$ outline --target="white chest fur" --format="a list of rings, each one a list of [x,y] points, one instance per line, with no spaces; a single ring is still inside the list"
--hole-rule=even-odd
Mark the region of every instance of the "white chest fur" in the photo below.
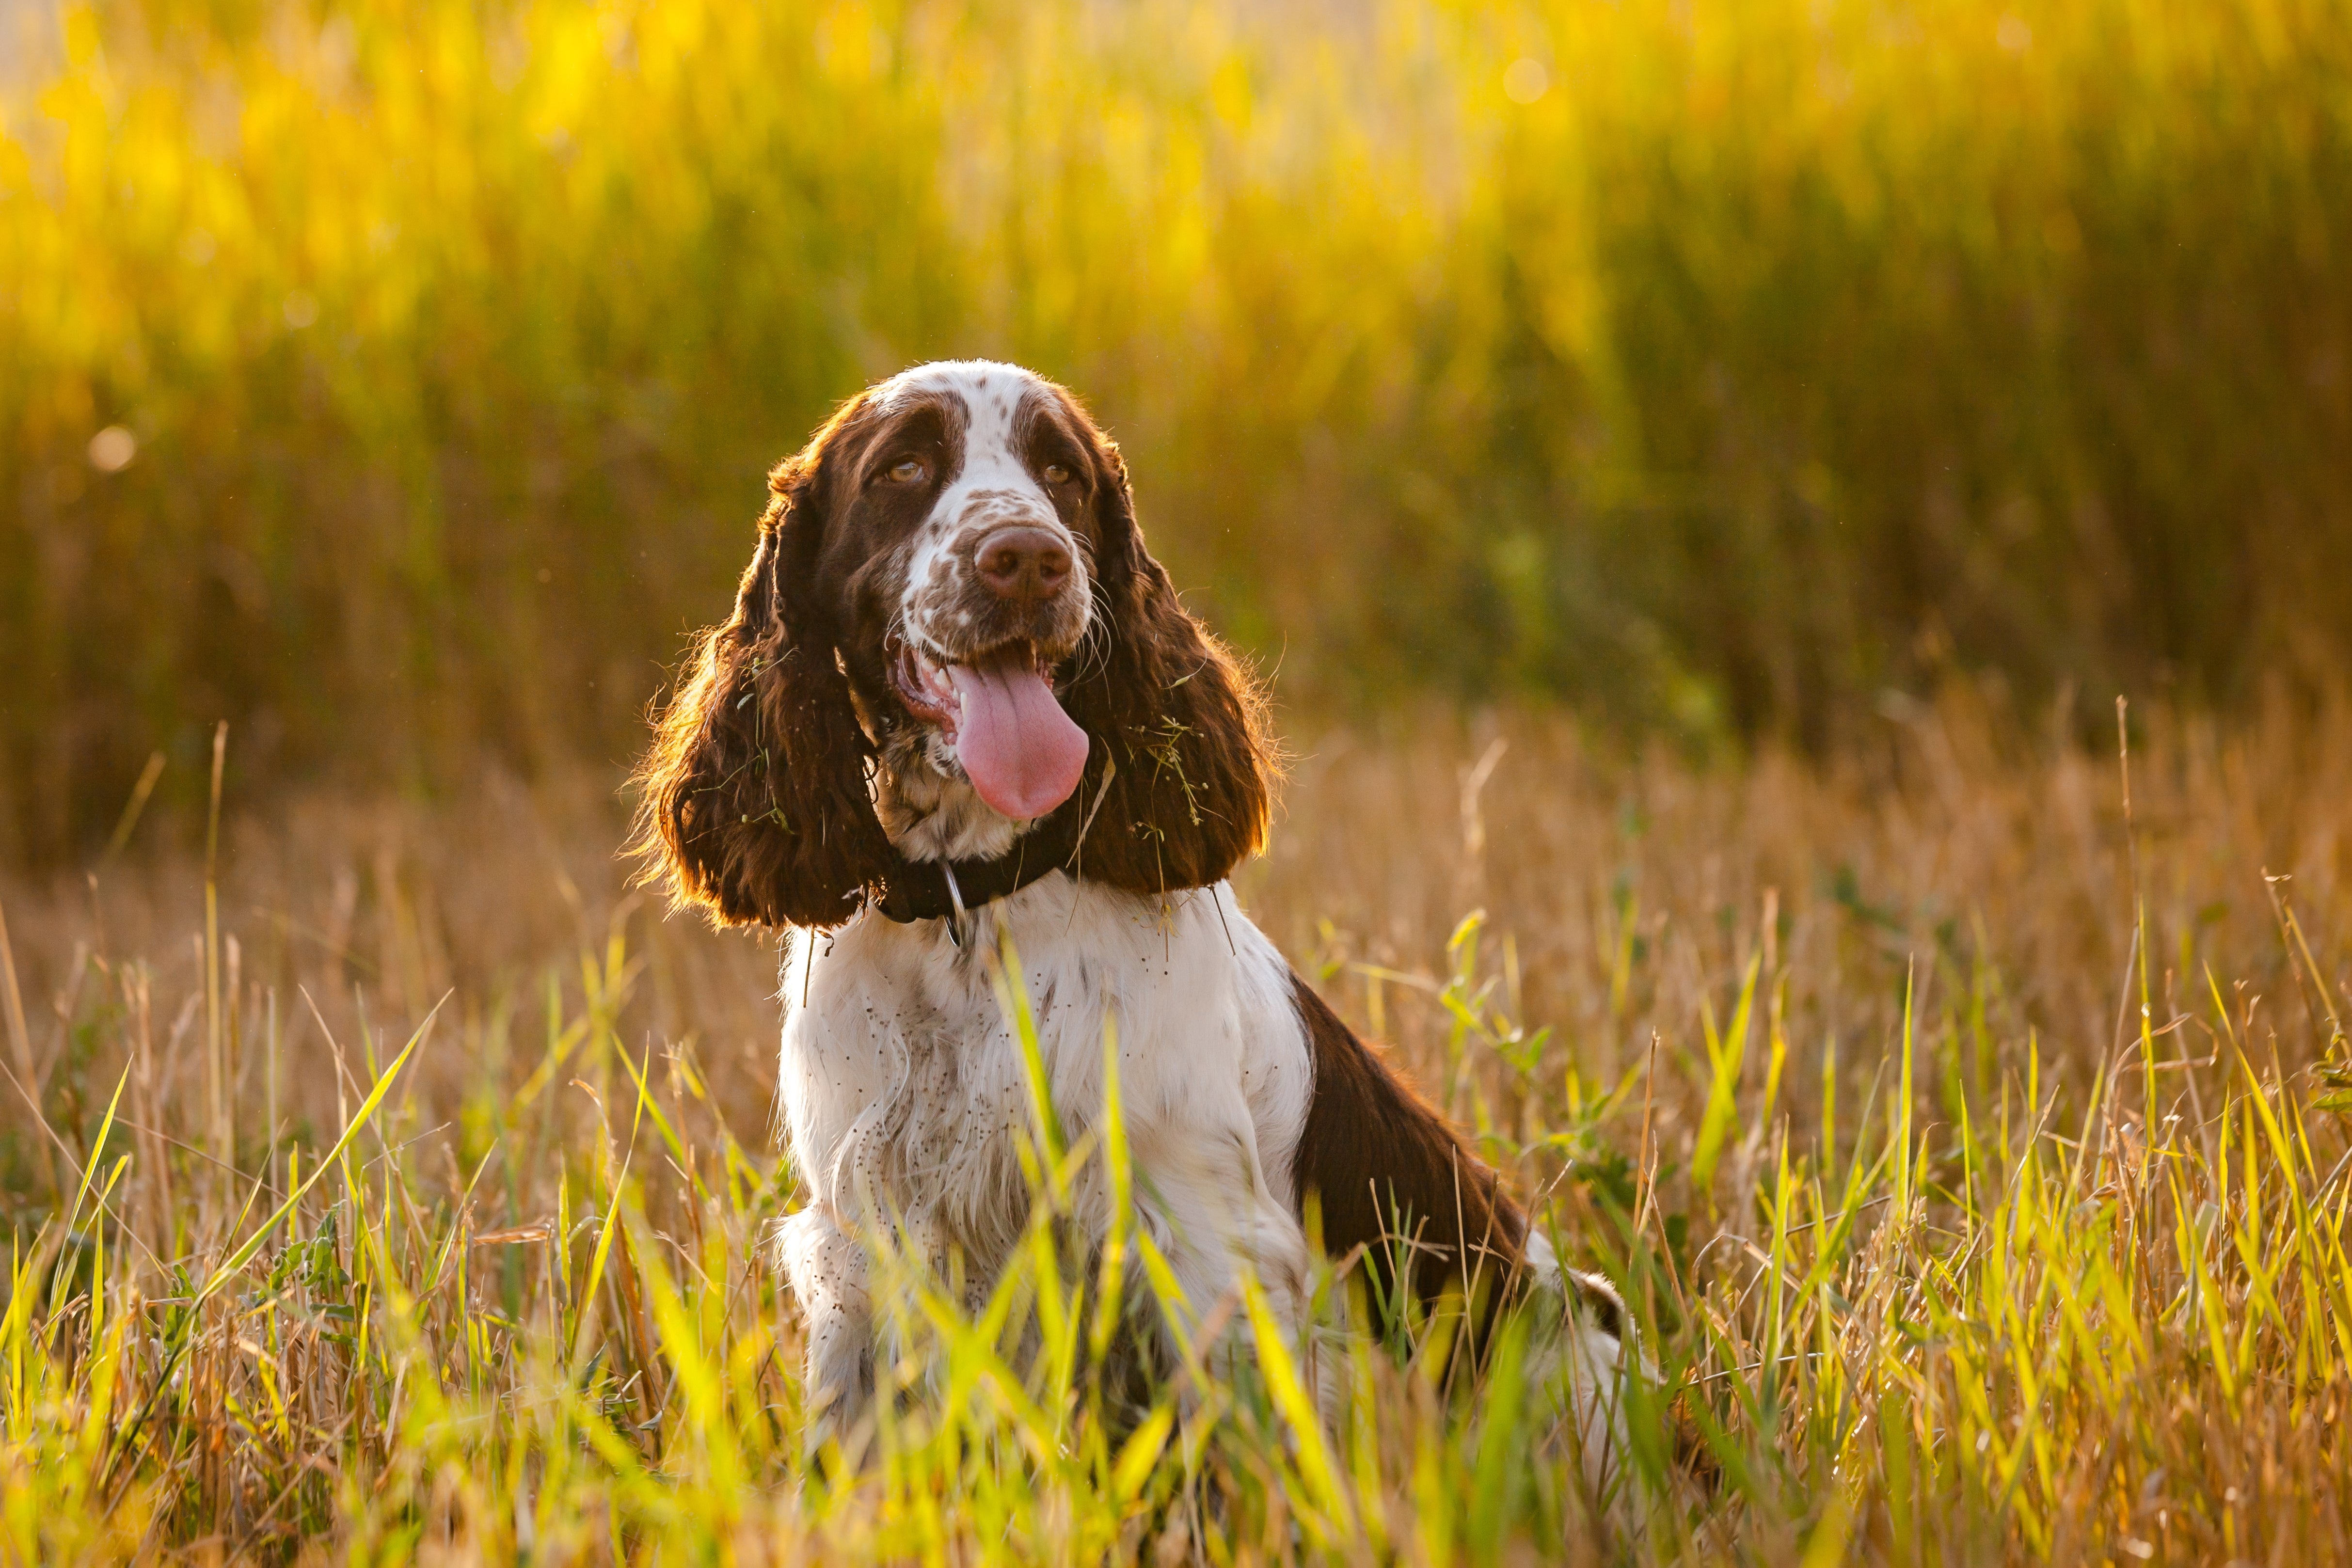
[[[986,955],[1002,929],[1024,977],[1057,1116],[1075,1139],[1102,1114],[1106,1021],[1116,1020],[1121,1100],[1138,1179],[1139,1218],[1168,1254],[1192,1303],[1203,1312],[1230,1284],[1234,1265],[1245,1260],[1276,1293],[1292,1297],[1306,1285],[1307,1249],[1293,1209],[1292,1165],[1312,1092],[1307,1048],[1286,963],[1221,885],[1152,900],[1073,881],[1057,872],[979,913],[980,936],[958,947],[938,920],[898,925],[873,912],[792,955],[782,980],[788,1007],[779,1077],[782,1119],[807,1203],[780,1231],[782,1261],[819,1338],[833,1315],[846,1327],[866,1316],[858,1232],[895,1215],[910,1246],[939,1261],[957,1251],[974,1287],[984,1290],[1027,1221],[1030,1197],[1017,1152],[1033,1115],[1019,1042],[999,1003]],[[824,1368],[845,1396],[855,1367]],[[824,1359],[813,1339],[812,1371]]]

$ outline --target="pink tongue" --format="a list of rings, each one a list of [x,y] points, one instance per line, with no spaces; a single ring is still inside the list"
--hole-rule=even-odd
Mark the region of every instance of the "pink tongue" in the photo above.
[[[1061,707],[1040,673],[1018,661],[986,666],[950,665],[945,672],[962,703],[957,754],[981,798],[1006,816],[1021,820],[1043,816],[1060,805],[1076,789],[1088,755],[1089,740]]]

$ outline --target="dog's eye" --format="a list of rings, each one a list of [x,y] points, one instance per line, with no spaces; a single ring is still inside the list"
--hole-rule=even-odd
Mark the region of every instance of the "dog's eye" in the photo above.
[[[920,482],[926,476],[926,466],[918,459],[908,457],[900,459],[887,472],[887,476],[892,482],[904,485]]]
[[[1049,484],[1058,485],[1068,481],[1071,476],[1070,469],[1060,464],[1049,463],[1043,467],[1043,476]]]

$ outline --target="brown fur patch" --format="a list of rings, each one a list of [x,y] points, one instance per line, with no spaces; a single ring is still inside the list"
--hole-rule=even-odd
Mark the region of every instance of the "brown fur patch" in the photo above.
[[[719,922],[832,926],[848,918],[894,859],[867,793],[864,766],[870,746],[857,723],[845,678],[835,659],[835,610],[818,593],[815,558],[824,540],[824,459],[863,401],[845,405],[801,454],[775,469],[757,546],[728,622],[701,634],[679,692],[657,720],[655,742],[636,772],[642,798],[630,851],[648,865],[647,879],[667,878],[679,902],[705,905]]]
[[[1258,685],[1227,648],[1184,609],[1165,570],[1147,552],[1121,455],[1072,402],[1068,408],[1092,445],[1096,570],[1095,627],[1070,664],[1061,693],[1066,711],[1096,739],[1096,755],[1076,797],[1062,809],[1094,812],[1077,862],[1085,878],[1147,895],[1213,884],[1265,843],[1276,755]]]
[[[1471,1300],[1497,1303],[1515,1290],[1523,1270],[1527,1218],[1496,1172],[1471,1153],[1451,1124],[1346,1025],[1306,981],[1293,976],[1297,1005],[1308,1036],[1315,1084],[1294,1170],[1302,1206],[1308,1192],[1319,1197],[1324,1249],[1337,1258],[1361,1245],[1368,1267],[1393,1300],[1393,1253],[1401,1237],[1412,1243],[1411,1289],[1426,1302],[1453,1282],[1464,1284]]]

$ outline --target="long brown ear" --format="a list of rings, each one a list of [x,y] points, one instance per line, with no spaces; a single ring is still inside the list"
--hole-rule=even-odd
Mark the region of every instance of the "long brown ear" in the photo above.
[[[823,450],[839,418],[803,453],[775,469],[756,552],[741,580],[731,619],[700,635],[679,691],[656,722],[656,740],[636,773],[642,797],[631,851],[647,863],[646,881],[667,882],[677,902],[704,905],[720,922],[831,927],[856,913],[860,892],[877,883],[892,858],[866,788],[866,760],[871,747],[856,718],[845,677],[835,659],[834,615],[815,590],[816,558],[824,529]]]
[[[1230,652],[1184,609],[1165,570],[1149,555],[1135,517],[1125,465],[1115,446],[1097,433],[1094,435],[1099,542],[1095,563],[1095,624],[1062,695],[1065,710],[1096,739],[1095,753],[1075,807],[1090,819],[1077,862],[1080,876],[1147,894],[1212,884],[1264,845],[1276,760],[1262,693]]]

